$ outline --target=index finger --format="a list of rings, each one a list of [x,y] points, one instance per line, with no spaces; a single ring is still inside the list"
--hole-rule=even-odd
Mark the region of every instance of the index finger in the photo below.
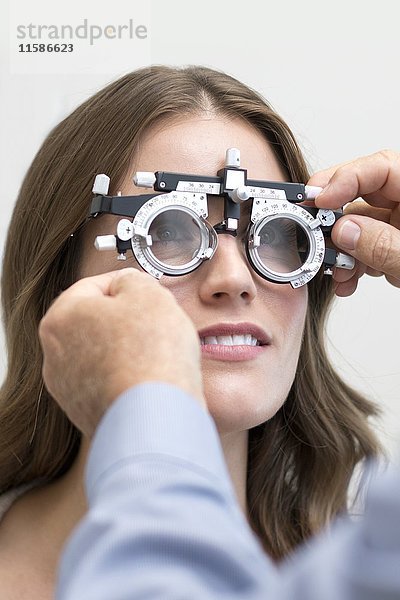
[[[316,185],[326,188],[315,198],[315,204],[320,207],[336,209],[361,196],[370,204],[382,208],[394,209],[400,203],[400,154],[389,150],[385,150],[345,163],[314,174],[309,181],[309,185]]]
[[[127,271],[136,271],[132,268],[124,268],[113,271],[93,276],[83,278],[73,284],[62,293],[63,298],[93,298],[103,296],[110,296],[111,294],[110,288],[112,283],[115,279],[125,275]]]

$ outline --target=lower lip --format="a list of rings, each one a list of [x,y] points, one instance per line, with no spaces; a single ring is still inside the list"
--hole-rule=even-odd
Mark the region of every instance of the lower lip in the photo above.
[[[212,358],[225,361],[242,361],[254,359],[265,353],[269,345],[259,346],[249,346],[245,345],[231,346],[227,346],[215,344],[206,344],[201,346],[202,355]]]

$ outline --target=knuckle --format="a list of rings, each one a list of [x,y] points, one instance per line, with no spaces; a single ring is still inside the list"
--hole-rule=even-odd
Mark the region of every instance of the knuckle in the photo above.
[[[394,242],[392,232],[387,228],[382,228],[378,234],[373,244],[372,249],[372,256],[373,268],[379,271],[383,271],[388,264],[390,258],[393,254],[394,250],[393,251]]]
[[[119,279],[130,280],[134,279],[136,277],[140,277],[140,276],[139,272],[135,269],[131,267],[127,267],[129,268],[124,268],[117,272],[117,275]]]
[[[386,159],[390,161],[392,161],[399,157],[399,156],[395,151],[385,148],[387,149],[383,149],[377,152],[378,155],[380,155]]]
[[[380,155],[384,159],[386,163],[388,163],[390,168],[394,170],[400,169],[400,152],[395,151],[390,149],[383,149],[376,154]]]
[[[43,339],[47,338],[52,329],[52,315],[47,312],[42,318],[39,323],[38,329],[39,339]]]
[[[152,276],[146,273],[143,273],[134,268],[123,268],[119,273],[115,282],[115,287],[120,290],[123,289],[128,292],[131,290],[133,294],[137,290],[143,290],[152,289],[155,283],[157,283]]]
[[[47,339],[55,333],[59,329],[68,324],[69,314],[71,311],[71,302],[62,302],[58,301],[53,303],[39,322],[38,332],[41,339]]]
[[[398,288],[400,288],[400,278],[388,275],[385,275],[386,280],[392,285]]]
[[[353,163],[349,163],[339,167],[335,173],[333,179],[339,183],[342,191],[346,195],[354,197],[358,195],[358,191],[359,185],[356,173],[354,169],[356,165]]]

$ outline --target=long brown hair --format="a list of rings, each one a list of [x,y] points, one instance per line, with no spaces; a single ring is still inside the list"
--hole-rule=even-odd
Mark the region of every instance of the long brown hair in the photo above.
[[[90,204],[92,182],[97,173],[106,172],[117,188],[126,175],[140,137],[156,120],[207,112],[245,120],[263,134],[290,180],[304,182],[308,179],[307,167],[290,129],[260,95],[227,74],[203,67],[172,68],[152,65],[129,74],[112,83],[85,102],[50,132],[25,176],[16,204],[7,237],[2,276],[2,294],[8,357],[8,370],[0,395],[0,492],[35,479],[52,480],[66,472],[76,457],[81,436],[43,387],[41,372],[42,356],[37,333],[39,321],[55,297],[76,279],[79,260],[79,236],[70,236],[84,222]],[[250,430],[249,435],[247,494],[250,522],[269,556],[279,560],[346,508],[347,489],[355,467],[361,460],[379,453],[379,445],[366,419],[377,414],[376,407],[347,385],[332,368],[324,347],[324,324],[333,297],[332,282],[321,273],[309,283],[309,305],[296,376],[285,404],[271,420]]]

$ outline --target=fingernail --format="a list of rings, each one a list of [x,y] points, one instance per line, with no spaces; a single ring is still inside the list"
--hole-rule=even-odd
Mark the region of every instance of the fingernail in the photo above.
[[[354,250],[361,233],[361,229],[356,223],[351,220],[346,220],[339,230],[338,235],[338,243],[342,248],[350,250]]]

